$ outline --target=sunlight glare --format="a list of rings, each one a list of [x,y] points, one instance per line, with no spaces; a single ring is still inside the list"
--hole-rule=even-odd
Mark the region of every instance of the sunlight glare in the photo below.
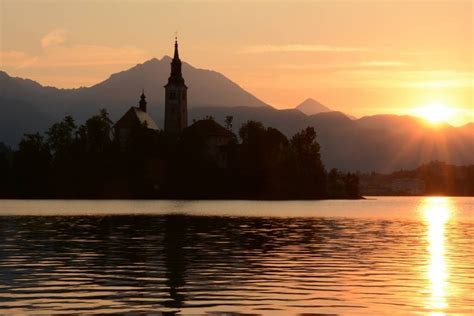
[[[440,103],[431,103],[423,107],[417,108],[413,110],[414,115],[420,117],[433,124],[437,124],[439,123],[446,122],[452,118],[455,114],[455,110],[444,105]]]
[[[432,315],[443,315],[442,310],[448,307],[446,296],[447,279],[449,275],[445,259],[445,225],[451,217],[451,207],[449,198],[445,197],[428,197],[423,201],[422,210],[426,221],[428,225],[427,237],[429,245],[428,249],[430,256],[430,260],[428,270],[428,278],[430,282],[430,288],[431,296],[427,307],[431,309],[436,313]]]

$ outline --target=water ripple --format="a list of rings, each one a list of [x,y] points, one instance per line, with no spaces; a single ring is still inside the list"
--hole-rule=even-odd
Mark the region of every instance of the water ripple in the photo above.
[[[336,218],[312,218],[230,217],[172,215],[123,215],[119,216],[5,216],[0,218],[0,313],[90,313],[131,313],[162,312],[172,314],[278,315],[295,314],[306,315],[365,314],[429,314],[437,311],[427,303],[437,299],[427,276],[433,267],[433,255],[428,251],[433,241],[427,240],[427,225],[419,221]],[[443,313],[472,314],[474,276],[472,239],[474,228],[473,224],[452,222],[445,225],[444,264],[449,271],[449,282],[442,293]]]

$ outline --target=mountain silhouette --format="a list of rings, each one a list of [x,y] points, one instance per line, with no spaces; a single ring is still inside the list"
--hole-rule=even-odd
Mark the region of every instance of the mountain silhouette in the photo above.
[[[155,105],[164,104],[165,99],[163,86],[166,84],[170,71],[170,65],[172,58],[168,56],[164,56],[161,60],[154,58],[127,70],[111,75],[109,79],[87,89],[88,94],[93,95],[96,100],[113,104],[125,101],[134,102],[137,100],[137,96],[143,88],[152,107]],[[182,67],[183,75],[189,88],[188,93],[189,102],[187,107],[218,106],[269,106],[240,87],[235,83],[221,74],[215,71],[196,68],[187,63],[183,62]]]
[[[38,83],[31,80],[10,77],[4,72],[0,72],[0,95],[1,99],[16,100],[28,103],[55,117],[60,117],[67,113],[85,118],[96,112],[100,108],[107,108],[114,119],[125,110],[136,103],[141,92],[144,88],[151,110],[164,103],[164,86],[169,75],[171,58],[165,55],[161,60],[154,58],[124,71],[113,74],[106,80],[88,88],[68,89],[59,89],[51,87],[43,87]],[[235,106],[268,107],[268,105],[243,89],[220,73],[214,71],[196,68],[183,62],[183,74],[189,89],[188,93],[189,107],[212,106]]]
[[[332,111],[332,110],[319,102],[311,98],[308,98],[296,107],[296,109],[300,110],[302,112],[308,115],[311,115],[323,112],[328,112]]]
[[[145,90],[150,114],[155,117],[161,115],[164,98],[164,86],[167,81],[170,71],[171,57],[165,56],[160,60],[154,58],[124,71],[113,74],[106,80],[93,86],[74,89],[60,89],[52,87],[46,87],[32,80],[12,77],[0,70],[0,108],[2,112],[0,119],[0,141],[13,145],[17,144],[24,132],[42,130],[54,122],[58,121],[68,113],[80,122],[97,113],[99,109],[106,108],[115,122],[131,106],[137,104],[141,90]],[[182,68],[184,77],[189,88],[188,93],[188,107],[228,106],[271,107],[257,98],[220,73],[214,71],[196,68],[184,62]]]
[[[239,107],[224,108],[220,107],[192,108],[189,113],[191,119],[201,119],[211,114],[219,123],[223,124],[226,115],[234,116],[234,132],[238,132],[238,128],[244,122],[251,120],[261,121],[267,126],[275,127],[288,136],[292,136],[306,126],[313,126],[318,134],[318,141],[321,146],[321,156],[324,163],[328,168],[337,168],[345,171],[378,172],[390,172],[402,169],[412,169],[429,162],[436,160],[444,161],[457,165],[474,164],[474,124],[470,124],[460,127],[453,127],[448,124],[434,128],[418,118],[409,116],[387,115],[376,115],[353,120],[343,113],[339,112],[325,112],[313,115],[306,115],[295,109],[278,110],[273,108],[261,108]]]
[[[433,160],[440,160],[457,165],[474,164],[474,124],[470,123],[460,127],[453,127],[447,124],[434,128],[417,118],[409,116],[387,115],[376,115],[353,119],[343,113],[330,110],[308,115],[299,109],[276,109],[258,99],[218,72],[196,68],[183,62],[183,74],[188,86],[189,122],[212,115],[222,125],[227,115],[234,116],[234,132],[238,132],[240,125],[249,120],[261,121],[264,125],[275,127],[290,137],[307,126],[313,126],[317,132],[323,161],[328,168],[338,168],[345,171],[371,171],[388,172],[400,169],[412,169]],[[171,58],[166,56],[160,60],[153,59],[124,71],[112,75],[106,80],[89,88],[63,89],[43,86],[31,80],[11,77],[5,72],[0,73],[0,141],[15,147],[24,133],[44,132],[47,127],[63,118],[67,114],[72,115],[79,124],[102,108],[107,108],[114,122],[121,117],[130,106],[137,105],[141,89],[145,88],[149,112],[159,126],[163,126],[164,104],[164,85],[169,75]],[[309,99],[303,108],[322,109],[317,101]]]

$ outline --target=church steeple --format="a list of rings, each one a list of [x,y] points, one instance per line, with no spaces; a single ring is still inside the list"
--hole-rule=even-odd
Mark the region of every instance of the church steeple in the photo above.
[[[177,37],[175,37],[174,50],[174,56],[171,63],[171,70],[168,82],[165,87],[165,132],[172,134],[177,134],[187,127],[187,88],[181,71],[182,64],[179,56],[178,43]]]
[[[175,59],[179,60],[178,42],[177,37],[176,35],[175,40],[174,58],[172,59]]]
[[[181,67],[182,69],[182,64],[179,55],[178,42],[177,37],[175,37],[174,52],[174,56],[171,63],[171,71],[170,76],[168,80],[168,84],[174,84],[185,85],[184,78],[183,80],[182,74]]]
[[[140,110],[142,110],[144,112],[148,111],[147,110],[147,104],[146,97],[144,93],[144,89],[142,89],[142,93],[140,97],[139,106]]]

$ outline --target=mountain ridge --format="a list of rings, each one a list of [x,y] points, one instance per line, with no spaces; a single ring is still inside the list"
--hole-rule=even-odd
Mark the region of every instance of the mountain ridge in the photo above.
[[[473,123],[467,124],[461,127],[446,126],[433,129],[420,119],[411,116],[387,115],[372,115],[353,120],[343,112],[329,111],[308,115],[297,109],[275,109],[243,89],[237,84],[216,71],[199,69],[183,62],[183,73],[189,89],[189,122],[212,115],[222,125],[227,115],[234,116],[234,132],[237,132],[241,124],[249,120],[261,121],[264,125],[275,127],[290,137],[307,126],[313,126],[318,134],[322,158],[326,166],[347,171],[388,171],[413,168],[433,160],[442,160],[452,164],[474,164],[474,137],[472,137]],[[163,126],[164,104],[164,85],[168,79],[170,56],[165,56],[160,60],[154,58],[123,71],[112,74],[109,78],[93,86],[70,89],[61,89],[46,86],[29,79],[10,77],[6,72],[0,71],[0,141],[16,147],[23,133],[44,132],[47,127],[63,118],[67,114],[72,115],[79,125],[103,108],[108,110],[113,121],[117,121],[130,107],[137,105],[142,88],[145,88],[150,115],[155,119],[159,126]]]

